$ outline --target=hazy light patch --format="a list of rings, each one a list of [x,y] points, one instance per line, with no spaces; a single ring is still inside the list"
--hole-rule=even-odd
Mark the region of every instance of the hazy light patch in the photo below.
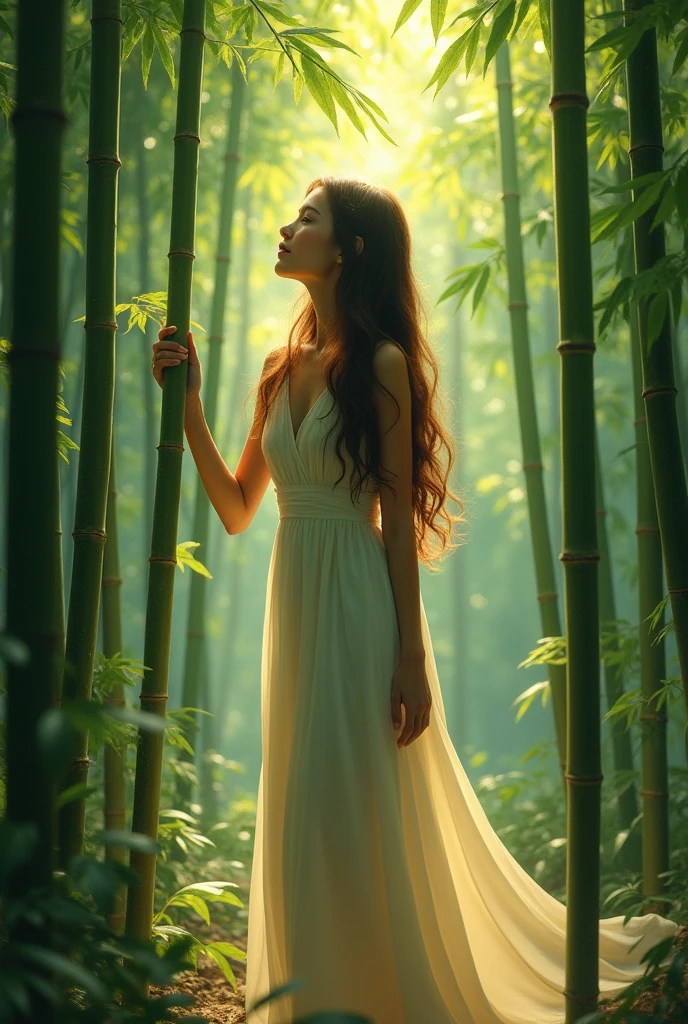
[[[483,594],[476,593],[470,596],[469,602],[472,607],[476,609],[481,610],[487,606],[488,602],[487,598]]]
[[[208,91],[204,90],[201,94],[201,103],[204,104],[208,102],[210,98],[210,94]]]
[[[454,123],[463,124],[478,120],[483,117],[483,110],[477,110],[459,115],[454,119]]]
[[[303,150],[299,147],[293,147],[290,151],[289,155],[294,159],[300,159],[303,155]]]
[[[509,474],[514,475],[520,472],[522,468],[521,463],[517,460],[512,460],[508,461],[506,465],[506,469]]]
[[[360,41],[362,47],[367,50],[372,49],[374,44],[374,40],[369,36],[363,36]]]
[[[524,494],[524,490],[520,487],[515,487],[510,490],[507,495],[509,502],[513,503],[517,503],[523,500]]]
[[[484,412],[490,415],[497,415],[503,412],[506,407],[505,401],[500,398],[496,397],[484,406]]]
[[[485,379],[482,377],[475,377],[471,382],[471,389],[475,392],[481,392],[485,389],[486,383]]]
[[[147,150],[151,150],[155,147],[157,143],[157,139],[153,136],[149,136],[144,139],[144,146]]]
[[[444,101],[444,105],[446,109],[455,109],[458,104],[458,99],[454,96],[447,96]]]
[[[436,243],[430,248],[430,252],[433,257],[437,258],[441,257],[444,253],[445,249],[444,245],[440,243]]]
[[[546,48],[544,42],[541,40],[536,40],[533,45],[533,48],[536,53],[541,53],[545,52]]]

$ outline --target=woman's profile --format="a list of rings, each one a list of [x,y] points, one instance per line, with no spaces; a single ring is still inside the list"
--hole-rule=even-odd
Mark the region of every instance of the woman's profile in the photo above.
[[[265,1005],[249,1018],[257,1024],[288,1024],[300,1015],[329,1010],[357,1012],[378,1024],[564,1024],[566,909],[523,870],[492,829],[448,735],[431,638],[419,587],[418,559],[428,566],[453,547],[452,529],[462,521],[460,500],[446,486],[455,451],[436,411],[437,365],[421,323],[421,304],[412,269],[410,231],[400,202],[389,190],[353,178],[323,177],[312,181],[293,220],[283,226],[275,273],[305,285],[304,301],[285,345],[270,352],[264,362],[251,429],[235,473],[226,466],[205,424],[199,395],[202,371],[190,336],[185,432],[203,484],[229,535],[248,528],[272,480],[280,516],[269,566],[262,649],[262,759],[249,905],[246,1006],[295,977],[305,980],[302,989]],[[677,930],[675,923],[650,913],[623,923],[623,915],[599,921],[599,984],[601,997],[615,995],[645,973],[640,961],[648,949]],[[153,372],[161,385],[163,368],[187,357],[184,347],[166,339],[173,325],[156,341]]]

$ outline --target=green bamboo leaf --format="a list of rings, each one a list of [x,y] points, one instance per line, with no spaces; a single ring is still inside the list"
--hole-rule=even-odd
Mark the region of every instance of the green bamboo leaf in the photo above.
[[[392,35],[393,36],[396,32],[412,15],[420,5],[423,0],[406,0],[397,19]]]
[[[618,44],[620,45],[626,41],[628,34],[628,27],[625,25],[620,25],[600,37],[591,43],[586,49],[586,53],[593,52],[608,48],[612,48],[616,49]]]
[[[529,11],[533,0],[519,0],[515,22],[511,34],[511,38],[515,38],[517,35],[521,25]]]
[[[432,77],[424,88],[423,92],[436,83],[435,97],[450,77],[459,66],[468,45],[472,26],[449,46],[441,58]]]
[[[176,551],[177,563],[183,574],[185,565],[206,578],[212,579],[212,576],[204,565],[193,557],[189,550],[191,548],[195,548],[199,546],[199,542],[187,541],[177,545]]]
[[[330,86],[334,97],[359,132],[366,138],[365,128],[344,86],[336,79],[330,80]]]
[[[504,11],[499,14],[493,21],[491,32],[487,42],[483,70],[483,77],[484,79],[489,65],[495,55],[508,36],[514,19],[516,8],[515,0],[510,0]]]
[[[104,830],[94,840],[106,847],[136,850],[145,854],[159,854],[161,849],[158,843],[149,836],[142,833],[135,833],[124,830]]]
[[[308,37],[317,40],[321,45],[346,50],[356,56],[360,56],[359,53],[347,44],[333,37],[332,33],[340,30],[329,29],[300,27],[299,29],[293,29],[285,30],[280,33],[281,39],[288,36],[294,39],[299,39],[303,41],[303,37]],[[315,55],[315,50],[311,52]]]
[[[219,941],[206,944],[206,949],[209,945],[218,950],[224,955],[238,960],[242,962],[246,962],[246,952],[240,948],[230,943],[229,943]]]
[[[300,23],[298,19],[289,15],[281,8],[272,4],[264,2],[264,0],[254,0],[256,6],[268,14],[278,22],[285,25],[298,26]]]
[[[666,189],[660,203],[652,223],[650,227],[650,231],[654,231],[659,225],[668,222],[671,218],[676,206],[676,191],[675,186],[671,185]]]
[[[84,799],[92,793],[97,791],[97,787],[84,783],[78,783],[66,789],[59,793],[55,805],[56,809],[60,809],[70,802]]]
[[[303,71],[306,84],[311,94],[333,125],[339,137],[336,109],[328,79],[318,67],[311,61],[307,59],[303,63]]]
[[[230,964],[220,951],[210,946],[203,946],[200,951],[219,966],[225,978],[230,984],[235,992],[238,988],[236,978]]]
[[[0,28],[10,39],[14,39],[12,30],[9,24],[4,17],[0,16]]]
[[[284,51],[281,51],[277,59],[273,84],[273,91],[275,90],[283,75],[286,57]]]
[[[441,32],[446,15],[448,0],[431,0],[431,23],[435,44]]]
[[[670,171],[656,171],[634,178],[630,178],[621,183],[609,186],[599,192],[598,195],[615,194],[628,191],[634,191],[667,177]]]
[[[548,55],[551,61],[551,29],[550,6],[550,0],[538,0],[540,25],[544,44]]]
[[[466,71],[466,78],[468,77],[476,56],[481,34],[482,22],[478,20],[473,27],[470,32],[468,45],[466,49],[465,63]]]
[[[677,209],[684,233],[688,236],[688,164],[684,164],[677,175],[675,184],[676,204]]]
[[[292,68],[293,89],[295,104],[298,104],[302,93],[303,85],[303,73],[301,67],[300,54],[290,52],[293,61]]]
[[[688,26],[678,34],[675,41],[678,45],[678,49],[674,61],[671,74],[674,75],[679,71],[688,57]]]
[[[186,893],[174,897],[168,904],[168,906],[185,906],[195,911],[208,926],[211,923],[210,914],[207,904],[200,896],[190,893]]]
[[[473,295],[473,300],[471,318],[471,320],[479,304],[489,280],[491,269],[490,263],[486,263],[483,267]]]
[[[169,43],[161,28],[157,20],[153,19],[151,25],[153,36],[164,67],[167,73],[173,89],[175,87],[175,74],[173,57]]]
[[[143,82],[146,89],[151,65],[155,47],[155,42],[149,21],[143,36],[141,51],[142,71]]]

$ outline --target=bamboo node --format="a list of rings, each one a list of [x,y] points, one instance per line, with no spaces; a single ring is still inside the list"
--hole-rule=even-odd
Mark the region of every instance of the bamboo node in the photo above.
[[[124,808],[120,809],[104,809],[104,817],[111,817],[119,815],[124,816],[125,812]]]
[[[122,579],[118,577],[111,577],[105,578],[105,576],[102,580],[102,585],[103,587],[119,585],[122,583]]]
[[[599,989],[592,993],[584,995],[583,994],[577,995],[572,993],[564,988],[563,993],[566,999],[576,1002],[585,1002],[589,1000],[596,999],[599,994]]]
[[[676,387],[651,387],[643,390],[642,395],[643,399],[654,397],[667,395],[674,398],[678,392]]]
[[[168,693],[162,694],[140,694],[140,698],[141,702],[145,701],[164,701],[168,700]]]
[[[666,715],[655,714],[651,713],[639,714],[639,720],[644,721],[652,721],[661,723],[665,723],[669,720]]]
[[[496,87],[498,88],[502,87],[507,88],[513,88],[513,81],[509,80],[505,80],[496,82]]]
[[[567,564],[575,564],[598,563],[600,558],[599,551],[586,552],[588,553],[563,551],[559,556],[560,561]]]
[[[196,133],[190,132],[178,132],[173,138],[173,142],[186,139],[196,142],[199,145],[201,141],[200,138]]]
[[[604,775],[576,775],[565,771],[565,778],[570,784],[581,785],[596,785],[602,782]]]
[[[654,526],[637,526],[634,533],[638,536],[648,535],[657,536],[659,535],[659,528]]]
[[[530,463],[524,463],[523,468],[524,472],[538,472],[543,470],[543,464],[540,462],[534,462]]]
[[[193,33],[201,35],[203,39],[207,39],[205,32],[201,29],[195,26],[189,26],[181,29],[180,32],[180,36],[186,33]]]
[[[655,150],[664,153],[664,147],[662,143],[652,143],[646,142],[629,148],[629,157],[633,156],[634,154],[643,150]]]
[[[208,342],[215,342],[222,343],[224,339],[222,335],[212,334],[208,336]]]
[[[688,594],[688,587],[684,587],[676,588],[668,587],[668,594],[671,596],[676,596]]]
[[[607,510],[604,508],[598,508],[596,511],[596,516],[601,517],[605,517],[607,514]]]
[[[102,14],[95,16],[91,17],[90,22],[92,26],[95,22],[102,21],[114,21],[119,23],[123,25],[123,20],[119,17],[115,15],[107,14]]]
[[[105,530],[76,529],[72,532],[72,536],[75,540],[78,537],[90,537],[105,542],[107,538]]]
[[[76,757],[71,759],[71,765],[74,766],[84,765],[88,767],[91,763],[90,757],[86,756],[82,756],[80,757]]]
[[[183,444],[170,442],[165,443],[161,443],[156,446],[156,450],[161,450],[166,449],[184,452],[185,449]]]
[[[642,789],[640,789],[640,795],[645,796],[651,796],[655,797],[668,798],[668,792],[662,791],[657,791]]]
[[[514,302],[510,302],[507,307],[510,312],[516,310],[520,310],[522,309],[527,310],[529,307],[527,302],[523,301],[516,301]]]
[[[226,152],[223,160],[233,160],[239,162],[241,158],[237,153],[231,152]]]
[[[232,257],[218,254],[216,256],[216,262],[220,262],[229,264],[231,262],[231,258]]]
[[[558,351],[563,355],[569,353],[582,353],[594,355],[596,347],[593,341],[585,342],[560,341],[556,346]]]
[[[103,704],[114,706],[118,706],[122,707],[125,706],[125,700],[120,697],[107,697],[103,699]]]
[[[172,256],[184,256],[193,260],[195,259],[195,254],[192,250],[180,248],[181,249],[172,250],[167,253],[168,258]]]
[[[161,555],[157,556],[152,555],[148,559],[149,563],[159,563],[170,564],[174,566],[178,565],[176,557],[172,556]]]
[[[92,157],[89,156],[85,161],[87,165],[102,163],[114,164],[118,169],[122,166],[121,160],[117,156],[113,157],[108,156]]]
[[[500,195],[502,200],[510,198],[520,199],[520,192],[509,192],[505,191]]]
[[[585,93],[573,92],[553,94],[549,102],[549,107],[552,112],[562,107],[569,106],[581,106],[586,110],[589,105],[589,99]]]
[[[553,601],[557,599],[557,592],[544,592],[537,595],[537,600],[540,602],[544,602]]]
[[[646,421],[646,417],[641,417],[639,418],[634,420],[633,423],[633,427],[646,424],[647,420]]]
[[[109,329],[114,330],[118,330],[118,325],[115,321],[109,322],[102,322],[84,320],[84,329],[95,328],[100,327]]]

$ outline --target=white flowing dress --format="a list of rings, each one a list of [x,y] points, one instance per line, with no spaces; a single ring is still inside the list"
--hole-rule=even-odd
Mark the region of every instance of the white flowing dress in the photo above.
[[[355,1011],[378,1024],[564,1024],[566,907],[537,884],[510,854],[490,824],[449,737],[427,618],[421,601],[422,633],[433,704],[429,726],[413,744],[398,750],[391,718],[390,683],[400,652],[398,622],[382,534],[378,489],[364,490],[358,507],[352,504],[348,485],[351,461],[343,446],[346,474],[335,491],[331,488],[342,470],[334,449],[339,413],[331,393],[325,388],[293,437],[287,376],[269,410],[261,445],[275,488],[280,515],[269,568],[264,624],[261,686],[262,756],[249,904],[245,999],[247,1008],[271,989],[297,977],[308,983],[295,994],[281,997],[247,1017],[249,1024],[289,1024],[299,1016],[323,1010]],[[656,914],[632,917],[624,928],[622,915],[599,921],[599,986],[601,996],[615,996],[645,972],[640,958],[651,946],[676,932],[678,925]]]

